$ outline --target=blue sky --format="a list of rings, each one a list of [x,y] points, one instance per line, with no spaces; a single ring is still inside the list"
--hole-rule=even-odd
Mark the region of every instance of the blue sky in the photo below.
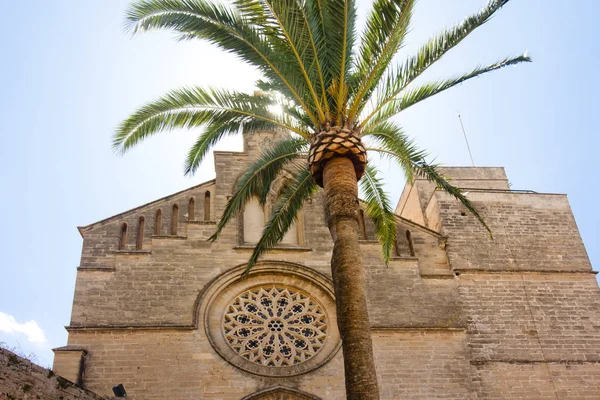
[[[0,342],[37,354],[41,365],[52,364],[51,348],[66,344],[65,326],[69,323],[76,268],[79,264],[81,240],[76,228],[212,178],[214,173],[211,157],[195,177],[183,178],[183,157],[197,132],[179,132],[153,138],[122,158],[112,154],[110,143],[115,126],[135,108],[173,88],[193,84],[252,90],[256,72],[205,44],[197,42],[175,42],[171,33],[152,33],[132,38],[122,30],[126,0],[44,0],[4,4],[0,38],[0,163],[1,205],[4,227],[0,232],[2,260],[0,303]],[[476,165],[505,166],[513,188],[567,194],[593,265],[600,265],[600,220],[594,203],[600,191],[595,181],[600,126],[599,105],[600,80],[597,73],[600,2],[581,0],[568,4],[538,0],[512,0],[494,19],[473,34],[426,74],[435,78],[472,69],[477,64],[528,51],[535,63],[506,69],[465,84],[415,107],[398,117],[408,133],[446,165],[470,165],[456,112],[462,115]],[[416,47],[434,33],[479,9],[486,0],[419,0],[405,54],[412,54]],[[398,199],[404,180],[398,169],[382,166],[393,201]],[[220,149],[242,149],[239,137],[219,145]],[[359,11],[364,14],[367,1],[360,3]]]

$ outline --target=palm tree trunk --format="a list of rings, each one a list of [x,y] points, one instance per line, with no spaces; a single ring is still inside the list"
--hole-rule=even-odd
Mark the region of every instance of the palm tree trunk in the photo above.
[[[379,392],[373,355],[372,344],[366,299],[365,273],[358,241],[358,215],[359,211],[358,188],[355,169],[350,158],[340,157],[331,159],[324,167],[323,180],[325,199],[325,211],[328,225],[334,244],[331,266],[336,298],[337,320],[342,342],[344,360],[346,395],[348,400],[379,400]]]

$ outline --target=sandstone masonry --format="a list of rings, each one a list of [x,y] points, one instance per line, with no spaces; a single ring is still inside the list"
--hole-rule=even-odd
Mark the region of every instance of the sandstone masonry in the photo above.
[[[457,202],[424,179],[406,187],[398,204],[398,231],[396,255],[387,267],[382,261],[372,222],[365,218],[361,244],[369,293],[368,303],[382,399],[600,399],[600,291],[565,195],[511,191],[503,168],[449,168],[445,171],[464,189],[491,228],[495,239]],[[219,332],[207,325],[220,323],[226,310],[212,306],[239,292],[233,278],[252,252],[252,244],[247,242],[249,225],[242,215],[225,229],[217,242],[207,242],[238,178],[266,145],[277,139],[277,134],[266,133],[245,138],[245,152],[215,152],[216,179],[79,229],[83,237],[83,250],[77,278],[67,347],[55,349],[54,371],[99,394],[109,396],[113,385],[123,383],[129,395],[139,399],[344,399],[343,356],[336,346],[332,313],[326,310],[330,356],[325,354],[309,368],[289,368],[290,376],[255,372],[277,367],[239,368],[246,360],[217,346]],[[318,192],[303,208],[293,240],[266,254],[255,276],[272,276],[278,288],[289,285],[311,296],[320,304],[328,304],[332,242],[323,219],[322,197]],[[246,214],[247,220],[256,220],[258,214]]]

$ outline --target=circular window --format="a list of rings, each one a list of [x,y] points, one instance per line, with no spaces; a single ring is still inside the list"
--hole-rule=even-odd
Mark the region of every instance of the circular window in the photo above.
[[[311,270],[289,263],[266,263],[256,266],[246,278],[240,279],[244,265],[222,275],[205,290],[199,309],[199,320],[204,321],[204,328],[213,347],[225,360],[243,370],[265,376],[290,376],[305,373],[318,367],[332,358],[340,347],[340,341],[335,314],[335,304],[330,282],[327,278]]]
[[[242,357],[256,364],[273,367],[289,366],[299,364],[310,359],[320,351],[324,344],[327,334],[327,318],[321,306],[307,295],[296,289],[280,287],[258,287],[243,292],[230,303],[224,316],[223,324],[224,334],[230,347]]]

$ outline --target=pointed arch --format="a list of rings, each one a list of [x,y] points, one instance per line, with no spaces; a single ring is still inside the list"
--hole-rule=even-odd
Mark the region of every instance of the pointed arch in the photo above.
[[[136,241],[136,250],[142,250],[143,246],[145,218],[144,216],[140,216],[138,220],[137,232]]]
[[[204,221],[211,221],[211,217],[210,213],[211,209],[211,195],[210,191],[206,190],[204,197]]]
[[[170,234],[173,235],[177,235],[178,229],[179,209],[178,203],[174,203],[172,207],[171,223]]]
[[[162,209],[159,208],[156,212],[155,215],[154,231],[154,235],[161,235],[162,227]]]
[[[195,201],[194,197],[190,197],[189,201],[188,202],[188,221],[192,221],[195,220]]]
[[[126,246],[127,232],[127,223],[123,222],[120,227],[118,250],[124,250]]]
[[[288,388],[281,386],[277,386],[266,389],[260,390],[241,399],[242,400],[321,400],[320,398],[307,393],[296,389]]]

